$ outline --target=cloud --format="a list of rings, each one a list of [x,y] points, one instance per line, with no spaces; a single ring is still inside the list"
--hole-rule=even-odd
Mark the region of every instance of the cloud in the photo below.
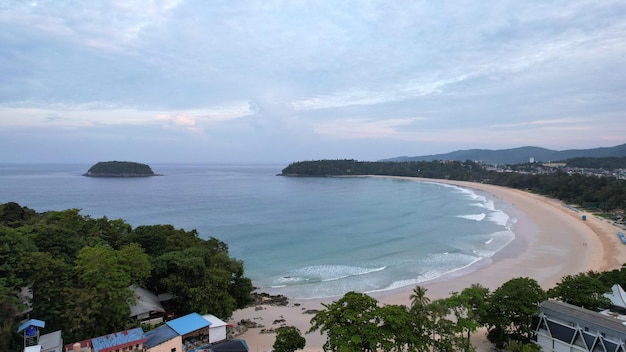
[[[353,119],[337,120],[315,125],[315,132],[324,137],[346,139],[381,138],[390,138],[410,134],[401,130],[402,127],[406,127],[412,125],[417,121],[425,119],[423,118],[393,118],[395,119],[376,120],[378,121]]]
[[[406,154],[415,148],[489,146],[558,143],[568,148],[592,137],[599,145],[611,143],[626,134],[626,125],[622,123],[626,92],[626,2],[615,0],[488,2],[470,0],[427,2],[405,1],[305,1],[255,0],[240,2],[143,0],[94,2],[60,0],[51,2],[0,2],[0,130],[34,130],[88,134],[96,140],[99,132],[111,136],[132,130],[137,136],[150,133],[150,139],[173,140],[172,151],[192,136],[195,144],[205,143],[225,157],[234,151],[256,150],[274,158],[291,153],[341,149],[363,153],[381,153],[384,148]],[[366,143],[372,139],[380,141],[376,146]]]

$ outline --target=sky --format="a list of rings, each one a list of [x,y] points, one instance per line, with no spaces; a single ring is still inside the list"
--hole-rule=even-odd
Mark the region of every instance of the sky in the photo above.
[[[50,1],[0,0],[0,162],[93,162],[115,160],[146,162],[286,162],[322,159],[378,160],[391,157],[430,155],[465,149],[504,149],[531,145],[559,150],[616,146],[626,142],[626,2],[622,0],[508,1],[461,0],[450,1],[288,0],[281,1],[231,0],[138,0]]]

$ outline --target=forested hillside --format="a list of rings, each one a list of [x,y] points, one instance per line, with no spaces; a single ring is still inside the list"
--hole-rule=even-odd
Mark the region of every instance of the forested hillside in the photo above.
[[[182,314],[191,312],[210,313],[227,319],[235,309],[245,306],[249,302],[252,285],[250,279],[244,276],[244,263],[229,256],[227,244],[215,238],[200,239],[196,230],[187,231],[168,225],[141,226],[133,228],[122,219],[110,220],[105,217],[96,219],[81,215],[77,209],[39,213],[15,203],[0,204],[0,323],[0,341],[19,341],[16,331],[19,317],[28,307],[14,295],[22,287],[32,288],[32,311],[28,316],[46,321],[46,331],[62,330],[65,341],[77,341],[137,326],[137,322],[129,319],[130,311],[128,303],[135,299],[129,288],[131,284],[142,286],[156,293],[172,293],[175,297],[171,307],[175,313]],[[8,345],[0,345],[0,350],[8,350]]]

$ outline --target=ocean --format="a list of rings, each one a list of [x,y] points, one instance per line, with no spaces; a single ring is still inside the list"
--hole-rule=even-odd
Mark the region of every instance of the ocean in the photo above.
[[[131,225],[171,224],[186,230],[197,229],[202,238],[216,237],[229,245],[230,256],[244,261],[246,274],[261,291],[300,299],[338,297],[349,291],[372,293],[383,292],[471,270],[479,265],[488,265],[491,257],[514,239],[512,207],[486,193],[432,182],[420,182],[386,178],[361,177],[321,178],[276,176],[286,164],[244,164],[152,163],[153,171],[164,176],[144,178],[91,178],[82,176],[91,165],[83,164],[0,164],[0,203],[13,201],[39,212],[75,208],[95,218],[123,219]]]

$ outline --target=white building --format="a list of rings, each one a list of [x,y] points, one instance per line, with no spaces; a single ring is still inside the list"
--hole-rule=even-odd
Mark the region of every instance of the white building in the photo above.
[[[548,300],[539,304],[540,311],[538,323],[536,328],[537,338],[536,342],[545,352],[626,352],[626,326],[621,320],[586,309],[555,300]]]
[[[226,339],[226,333],[227,323],[226,323],[212,314],[209,314],[201,316],[210,323],[209,330],[209,343],[213,343],[221,341]]]

